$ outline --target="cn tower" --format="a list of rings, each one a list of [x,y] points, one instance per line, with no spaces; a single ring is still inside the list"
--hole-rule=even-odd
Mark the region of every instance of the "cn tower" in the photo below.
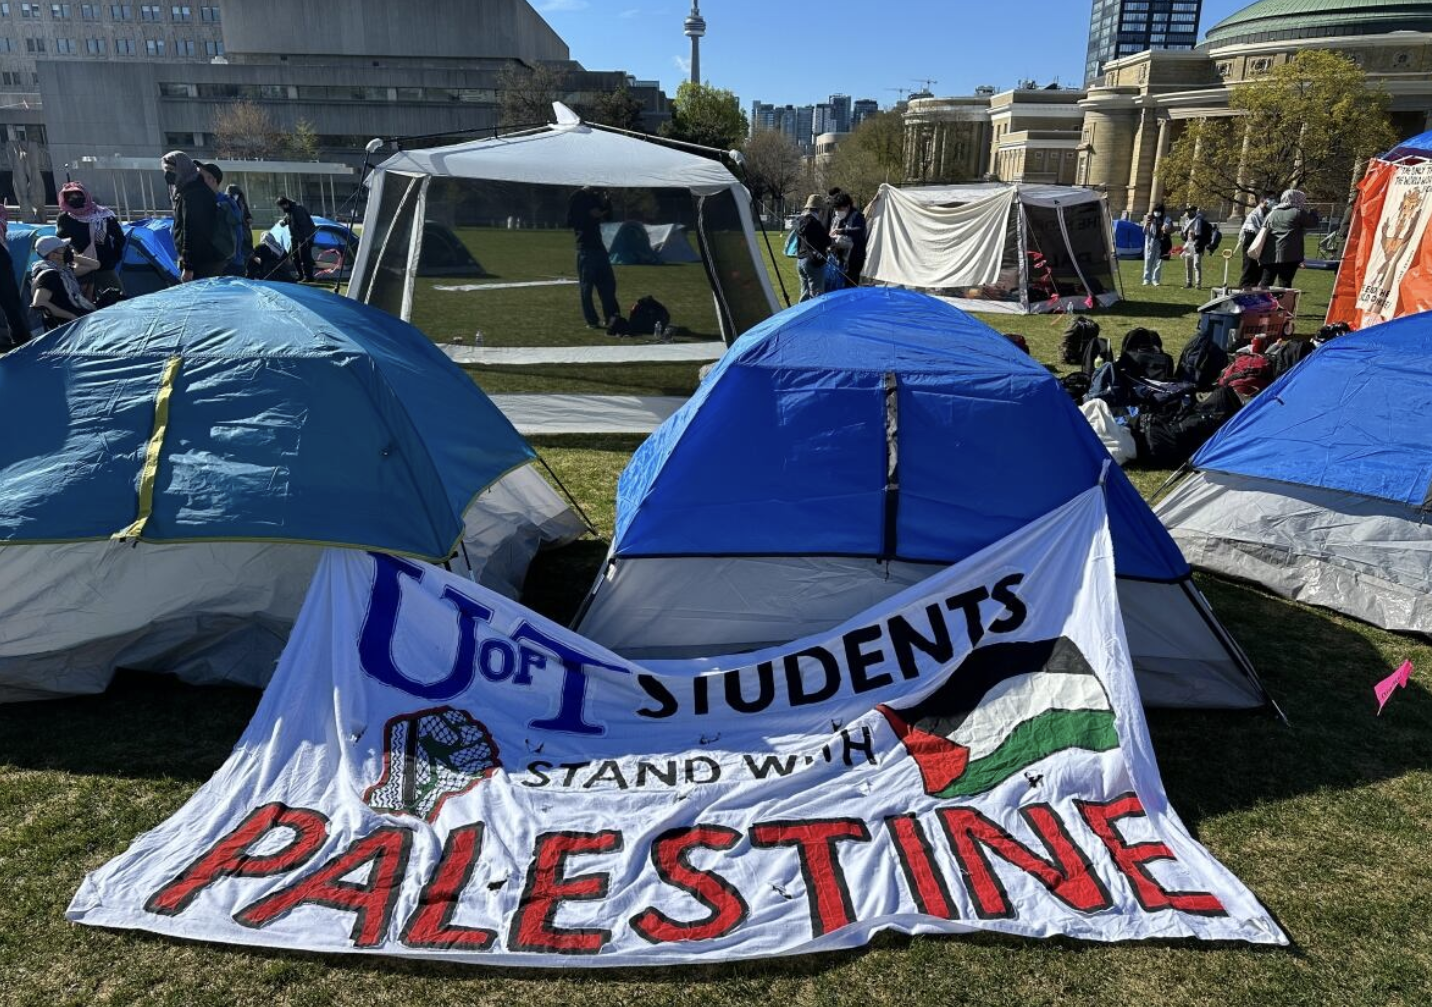
[[[691,57],[690,64],[691,82],[701,84],[700,61],[700,41],[706,32],[706,23],[700,14],[698,0],[692,0],[691,10],[684,23],[684,34],[691,39]]]

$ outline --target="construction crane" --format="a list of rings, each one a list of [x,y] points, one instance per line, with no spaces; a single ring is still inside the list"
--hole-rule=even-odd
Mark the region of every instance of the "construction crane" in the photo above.
[[[912,89],[897,87],[891,87],[884,90],[897,92],[902,100],[910,93]]]
[[[925,91],[931,91],[934,85],[940,82],[937,80],[925,78],[912,78],[912,80],[922,84]]]

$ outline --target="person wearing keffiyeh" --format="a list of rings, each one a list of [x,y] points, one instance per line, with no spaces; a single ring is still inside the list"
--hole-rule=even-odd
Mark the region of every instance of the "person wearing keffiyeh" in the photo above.
[[[68,241],[77,252],[99,262],[99,268],[83,276],[83,284],[89,288],[91,298],[107,288],[123,291],[118,272],[122,258],[126,237],[114,212],[107,207],[97,204],[82,182],[70,181],[63,186],[59,195],[61,210],[56,220],[56,235]]]

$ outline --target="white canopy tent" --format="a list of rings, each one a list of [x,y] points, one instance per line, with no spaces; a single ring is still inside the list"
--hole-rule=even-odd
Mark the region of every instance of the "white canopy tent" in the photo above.
[[[870,242],[864,276],[868,282],[917,290],[936,295],[965,310],[1000,313],[1039,313],[1108,306],[1120,299],[1109,215],[1103,196],[1091,189],[1061,186],[991,183],[907,188],[882,185],[869,211]]]
[[[780,308],[757,247],[748,192],[729,170],[716,160],[583,123],[558,103],[556,124],[534,130],[443,147],[399,152],[374,171],[365,219],[365,240],[357,258],[349,295],[410,320],[423,230],[412,222],[427,219],[430,188],[435,179],[459,179],[477,183],[517,183],[575,189],[586,185],[609,189],[686,190],[695,204],[696,233],[716,301],[717,313],[726,343]]]

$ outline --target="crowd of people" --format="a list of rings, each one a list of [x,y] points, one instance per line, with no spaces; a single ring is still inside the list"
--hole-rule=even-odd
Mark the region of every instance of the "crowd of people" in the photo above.
[[[47,330],[101,309],[124,298],[121,267],[128,238],[114,210],[98,204],[82,181],[70,180],[60,189],[54,235],[40,236],[33,245],[36,258],[29,270],[31,297],[26,305],[7,244],[0,242],[0,316],[5,329],[0,335],[0,352],[19,346],[32,337],[32,311]],[[313,244],[318,229],[306,207],[285,196],[275,201],[291,236],[290,250],[259,249],[254,245],[252,213],[245,193],[237,184],[224,185],[224,172],[218,164],[197,161],[180,150],[163,155],[160,166],[171,195],[174,245],[182,282],[221,276],[272,278],[290,258],[301,281],[315,279]],[[0,202],[0,227],[8,227],[8,215]]]
[[[805,302],[831,290],[859,285],[865,262],[868,242],[868,230],[864,214],[857,208],[851,195],[833,187],[825,197],[815,194],[809,196],[797,221],[793,237],[796,244],[797,269],[800,280],[800,302]]]
[[[1303,191],[1291,188],[1280,195],[1268,192],[1243,220],[1239,241],[1243,262],[1239,283],[1241,287],[1290,287],[1304,260],[1305,239],[1309,230],[1321,223],[1317,212],[1309,208]],[[1144,249],[1143,286],[1161,286],[1163,262],[1173,254],[1175,235],[1182,240],[1181,256],[1185,269],[1185,289],[1203,289],[1203,258],[1217,246],[1222,235],[1197,206],[1187,206],[1182,217],[1176,220],[1167,211],[1163,203],[1157,203],[1143,218]]]

